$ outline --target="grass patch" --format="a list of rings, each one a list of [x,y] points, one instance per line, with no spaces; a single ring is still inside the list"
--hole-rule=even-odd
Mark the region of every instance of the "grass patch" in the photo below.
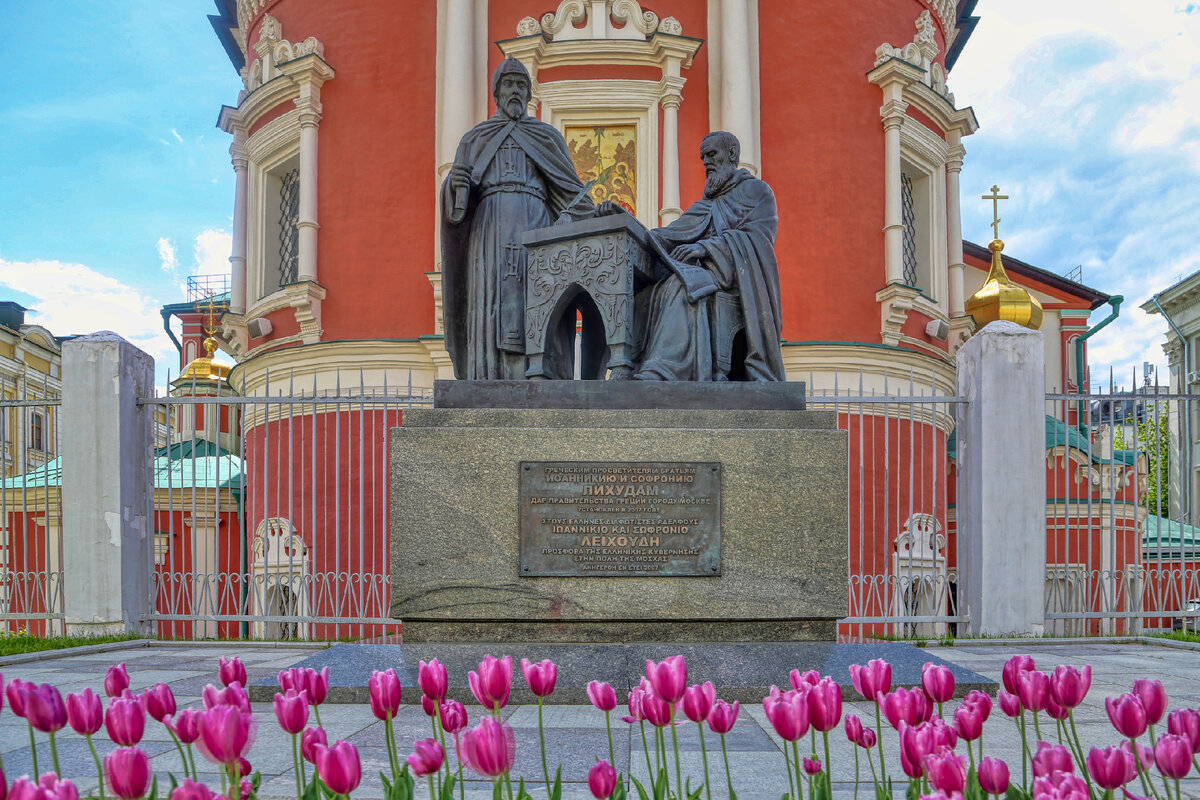
[[[0,657],[49,650],[144,639],[145,637],[134,634],[83,636],[65,636],[41,637],[23,632],[0,633]]]
[[[1169,639],[1178,641],[1194,643],[1200,643],[1200,632],[1179,630],[1155,635],[1159,638]]]

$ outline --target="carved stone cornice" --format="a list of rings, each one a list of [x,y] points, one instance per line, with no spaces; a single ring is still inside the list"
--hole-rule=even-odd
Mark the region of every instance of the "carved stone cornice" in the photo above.
[[[916,34],[912,42],[899,46],[884,42],[876,50],[875,67],[877,68],[891,60],[902,60],[921,71],[921,81],[948,102],[952,108],[955,104],[954,96],[947,87],[945,70],[936,60],[940,52],[936,39],[934,23],[930,11],[923,11],[916,20]],[[947,27],[943,25],[943,30],[954,30],[953,26]]]
[[[552,41],[584,40],[614,40],[648,39],[657,32],[682,36],[682,25],[673,17],[661,18],[653,12],[642,8],[638,0],[561,0],[556,10],[545,14],[538,20],[531,16],[519,20],[516,30],[521,37],[539,34]],[[616,27],[612,21],[620,23],[621,27]]]
[[[885,126],[893,119],[903,122],[903,116],[910,106],[929,117],[943,132],[961,137],[974,133],[978,128],[978,122],[971,107],[960,109],[954,107],[951,95],[940,94],[924,82],[925,70],[902,59],[892,57],[885,60],[868,74],[868,79],[883,89],[885,101],[880,111]]]

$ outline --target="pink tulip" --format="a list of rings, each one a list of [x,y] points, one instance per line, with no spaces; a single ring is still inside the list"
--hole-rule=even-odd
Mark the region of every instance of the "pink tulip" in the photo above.
[[[830,731],[838,725],[841,719],[843,700],[841,688],[837,683],[830,678],[826,677],[809,689],[807,697],[807,706],[811,723],[816,730],[823,733]]]
[[[1047,674],[1034,670],[1025,670],[1020,673],[1018,680],[1018,695],[1024,708],[1036,713],[1045,710],[1048,705],[1050,680]]]
[[[1168,733],[1185,736],[1189,740],[1194,754],[1200,754],[1200,711],[1192,709],[1178,709],[1168,714]]]
[[[898,688],[885,695],[881,694],[876,697],[884,716],[895,729],[899,730],[900,723],[904,722],[910,725],[915,725],[929,718],[931,711],[927,697],[921,689],[911,689]]]
[[[809,712],[805,695],[793,691],[783,693],[773,686],[772,691],[763,701],[764,710],[776,733],[787,741],[795,742],[806,733],[810,726]]]
[[[210,684],[202,690],[202,701],[206,710],[221,706],[229,706],[234,707],[245,713],[251,713],[251,707],[247,690],[236,683],[219,690]]]
[[[874,729],[864,727],[864,728],[857,742],[859,746],[865,749],[870,749],[875,746],[877,740],[877,736]]]
[[[672,705],[681,699],[687,686],[687,669],[685,660],[682,654],[665,658],[657,664],[651,660],[647,659],[646,664],[646,676],[655,695],[665,702]]]
[[[636,721],[640,721],[646,719],[642,710],[642,702],[645,692],[639,685],[629,691],[627,697],[628,699],[627,704],[629,715],[621,718],[623,721],[631,723]]]
[[[928,662],[922,667],[922,686],[925,692],[934,703],[944,703],[953,698],[955,686],[955,679],[952,671],[947,666]]]
[[[25,683],[22,688],[25,717],[28,723],[35,729],[44,733],[55,733],[67,724],[67,714],[65,705],[59,690],[51,684],[44,684],[37,686],[31,683]]]
[[[1141,764],[1143,771],[1148,771],[1155,766],[1155,757],[1153,749],[1149,746],[1138,744],[1136,754]],[[1125,739],[1119,746],[1132,756],[1134,755],[1134,751],[1130,741]]]
[[[441,767],[445,758],[445,754],[440,744],[433,737],[414,742],[414,752],[407,757],[407,761],[414,775],[418,777],[425,777],[437,772]]]
[[[844,719],[844,728],[848,741],[853,743],[857,743],[861,735],[864,728],[860,718],[856,715],[852,714],[847,714]]]
[[[1133,686],[1133,694],[1140,699],[1145,710],[1148,725],[1156,725],[1164,718],[1168,704],[1168,698],[1162,683],[1158,680],[1141,678],[1134,681]]]
[[[422,695],[420,701],[421,707],[425,715],[432,718],[437,714],[438,705],[438,701],[426,695]]]
[[[168,717],[163,720],[164,725],[184,744],[191,744],[199,739],[199,720],[202,712],[195,709],[183,709],[172,717]]]
[[[1044,777],[1056,772],[1074,773],[1075,766],[1070,751],[1063,745],[1052,745],[1041,740],[1037,746],[1037,750],[1032,761],[1032,770],[1035,777]]]
[[[125,690],[129,688],[130,684],[130,679],[124,661],[118,664],[109,668],[104,681],[104,687],[107,695],[111,698],[121,696]]]
[[[77,787],[69,780],[59,778],[56,774],[51,772],[42,775],[40,779],[34,783],[28,776],[15,781],[9,795],[10,800],[79,800],[79,793]],[[0,776],[0,794],[2,796],[5,784]]]
[[[1062,706],[1054,699],[1052,692],[1047,698],[1046,712],[1051,718],[1062,721],[1069,720],[1071,713],[1071,709]]]
[[[716,699],[714,686],[710,681],[703,684],[694,685],[685,690],[682,700],[683,710],[688,719],[696,723],[702,723],[708,718]]]
[[[587,694],[592,704],[598,709],[605,712],[609,712],[615,709],[617,705],[617,700],[615,691],[611,685],[607,683],[603,683],[593,680],[587,686]]]
[[[1028,655],[1015,655],[1008,660],[1002,670],[1002,680],[1005,690],[1014,695],[1019,694],[1019,673],[1025,671],[1032,671],[1036,668],[1034,659]]]
[[[807,687],[814,686],[821,681],[821,676],[817,670],[810,670],[802,674],[798,670],[794,669],[789,672],[789,680],[794,690],[801,691]]]
[[[233,706],[221,705],[205,711],[200,717],[198,726],[200,734],[198,746],[202,754],[211,762],[228,765],[238,763],[253,743],[257,728],[256,722],[252,714],[248,714]]]
[[[396,716],[400,708],[402,691],[401,683],[393,668],[383,671],[373,671],[368,683],[370,706],[373,713],[378,719],[385,721]]]
[[[1003,714],[1012,718],[1016,718],[1022,714],[1023,710],[1020,700],[1018,696],[1002,689],[997,692],[997,699]]]
[[[22,694],[22,687],[27,683],[20,679],[11,679],[5,688],[4,693],[8,700],[10,708],[17,717],[25,718],[24,705],[24,700]]]
[[[334,794],[348,795],[360,784],[362,772],[361,763],[356,747],[347,741],[340,740],[330,747],[322,746],[316,747],[315,754],[317,771],[321,779]]]
[[[80,735],[89,736],[95,734],[103,724],[103,710],[100,698],[89,688],[85,688],[80,694],[68,694],[65,700],[68,722],[71,728]]]
[[[443,729],[447,732],[453,734],[466,728],[468,723],[468,716],[464,704],[454,700],[446,700],[441,703],[440,711]]]
[[[1051,676],[1050,691],[1052,699],[1065,709],[1073,709],[1081,704],[1089,691],[1092,679],[1092,669],[1090,665],[1085,665],[1081,670],[1071,665],[1058,665]]]
[[[420,661],[418,669],[418,685],[423,694],[435,700],[440,700],[444,699],[448,690],[448,674],[446,668],[435,658],[428,662]]]
[[[111,699],[104,717],[105,727],[109,736],[115,744],[124,747],[130,747],[139,743],[143,735],[146,715],[142,698],[131,694],[127,691],[122,697]]]
[[[146,711],[155,721],[160,722],[167,716],[175,714],[176,710],[176,701],[172,691],[166,683],[159,682],[145,691],[144,696]]]
[[[716,699],[707,721],[710,728],[713,732],[722,735],[727,734],[735,725],[740,709],[740,703],[736,700],[732,705],[721,699]]]
[[[544,698],[554,692],[557,676],[557,667],[551,660],[547,659],[537,663],[532,662],[528,659],[522,659],[521,664],[522,673],[532,693],[537,697]]]
[[[820,760],[807,757],[803,759],[803,769],[806,774],[810,776],[814,776],[821,773],[823,770],[822,764]]]
[[[925,757],[934,751],[938,744],[936,731],[932,725],[924,723],[914,726],[902,722],[899,732],[900,749],[902,757],[919,776],[923,771]],[[907,768],[905,771],[910,777],[914,777]]]
[[[989,717],[993,707],[993,702],[990,696],[979,690],[971,690],[966,696],[963,701],[963,705],[972,707],[979,713],[983,722],[986,722]]]
[[[852,684],[864,699],[874,701],[880,693],[886,695],[891,691],[892,675],[892,669],[889,663],[881,659],[873,659],[865,666],[855,664],[849,667]]]
[[[227,687],[235,682],[244,687],[247,685],[247,672],[245,667],[238,657],[234,657],[227,659],[222,656],[219,660],[218,678],[222,684]]]
[[[955,755],[949,748],[942,747],[926,756],[924,763],[924,771],[931,785],[936,789],[950,793],[961,793],[965,789],[967,774],[966,757]]]
[[[462,738],[461,756],[464,764],[471,770],[480,775],[492,778],[502,775],[511,770],[515,757],[515,736],[511,727],[506,723],[498,722],[490,717],[484,717],[478,726],[465,732]]]
[[[953,749],[957,746],[958,739],[958,735],[954,728],[939,717],[933,717],[925,723],[930,726],[933,732],[936,747],[944,746]]]
[[[479,703],[489,710],[495,711],[506,706],[509,700],[512,680],[512,656],[506,656],[500,660],[488,654],[480,664],[477,671],[468,672],[468,681],[471,691]]]
[[[588,772],[588,784],[590,792],[596,800],[607,800],[612,794],[615,789],[617,777],[615,768],[606,760],[599,760]]]
[[[921,778],[923,774],[923,765],[919,762],[914,762],[908,752],[902,747],[900,753],[901,767],[906,776],[913,780]]]
[[[1071,773],[1063,772],[1056,772],[1047,776],[1035,778],[1033,786],[1033,797],[1037,800],[1088,800],[1089,796],[1088,787],[1083,779]]]
[[[644,718],[654,726],[660,728],[665,727],[671,723],[671,706],[652,692],[643,692],[640,701],[640,708]]]
[[[970,742],[979,738],[982,732],[983,718],[977,707],[965,703],[956,710],[953,718],[955,731],[964,740]]]
[[[325,747],[327,744],[327,737],[323,728],[319,727],[307,728],[301,733],[301,754],[303,759],[310,764],[316,764],[316,752],[318,747]]]
[[[1131,752],[1119,746],[1111,746],[1104,749],[1093,747],[1086,758],[1086,767],[1088,772],[1099,787],[1105,790],[1114,790],[1129,782],[1137,775],[1137,765]]]
[[[220,800],[220,796],[215,793],[204,784],[193,780],[190,778],[185,778],[183,782],[174,789],[169,796],[169,800]]]
[[[1135,739],[1145,733],[1147,726],[1147,713],[1141,700],[1135,695],[1131,693],[1125,693],[1116,698],[1106,698],[1106,711],[1111,722],[1120,734],[1126,738]]]
[[[979,762],[977,775],[982,789],[988,794],[1001,795],[1007,792],[1010,781],[1010,774],[1008,766],[1003,760],[989,756],[984,758]]]
[[[1174,734],[1166,734],[1158,738],[1154,747],[1155,761],[1160,772],[1168,778],[1179,779],[1187,775],[1192,764],[1192,750],[1190,742],[1186,737]]]
[[[145,795],[150,783],[150,761],[146,753],[137,747],[125,747],[110,752],[104,759],[104,769],[109,787],[115,796],[124,800],[134,800]]]
[[[285,692],[289,689],[294,689],[298,692],[307,690],[310,704],[318,706],[324,702],[328,692],[328,667],[324,667],[319,673],[311,668],[291,668],[287,670],[282,670],[278,673],[277,678],[280,688]]]
[[[275,693],[273,703],[274,713],[280,726],[286,733],[294,735],[301,733],[304,729],[308,720],[310,711],[306,690],[298,693],[293,689],[289,689],[286,694]],[[374,700],[371,707],[374,708]]]

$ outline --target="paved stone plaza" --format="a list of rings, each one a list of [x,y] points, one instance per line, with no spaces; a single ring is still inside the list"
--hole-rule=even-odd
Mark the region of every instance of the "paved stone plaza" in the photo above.
[[[985,642],[960,644],[952,648],[928,648],[928,652],[999,681],[1003,663],[1013,654],[1030,652],[1044,671],[1062,663],[1094,666],[1092,691],[1076,716],[1085,748],[1119,741],[1104,712],[1104,698],[1126,691],[1137,676],[1161,679],[1170,697],[1170,708],[1200,707],[1200,652],[1193,648],[1124,643],[1019,644]],[[181,706],[197,706],[204,685],[216,682],[217,656],[237,653],[246,665],[251,683],[313,655],[313,648],[263,645],[152,644],[100,652],[55,653],[36,660],[0,659],[3,677],[53,683],[64,693],[90,687],[102,694],[104,673],[110,664],[125,661],[135,691],[161,681],[170,684]],[[787,782],[782,753],[760,706],[744,706],[737,725],[726,738],[735,791],[742,800],[781,797]],[[566,799],[589,798],[585,773],[597,757],[607,757],[604,715],[590,706],[558,706],[545,708],[550,765],[562,762]],[[380,798],[379,770],[387,768],[383,728],[366,705],[324,704],[319,710],[330,740],[347,739],[357,746],[364,762],[364,781],[354,797]],[[269,703],[258,703],[259,729],[249,760],[263,775],[263,798],[294,795],[290,740],[278,727]],[[535,784],[541,774],[536,706],[509,706],[503,714],[517,732],[516,772]],[[31,770],[26,725],[7,708],[0,712],[0,747],[9,781]],[[63,771],[86,793],[95,791],[94,764],[83,740],[67,728],[58,735]],[[1021,772],[1019,741],[1015,726],[996,708],[983,731],[986,752],[1006,759],[1018,780]],[[395,723],[400,748],[411,753],[411,741],[431,735],[429,721],[419,709],[419,689],[405,686],[404,706]],[[645,779],[646,765],[637,728],[620,723],[614,711],[617,768]],[[142,747],[153,757],[156,773],[180,772],[180,762],[164,727],[148,719]],[[853,795],[854,756],[841,727],[830,733],[836,794],[848,798]],[[678,729],[683,770],[695,776],[703,774],[697,727],[688,722]],[[718,736],[706,736],[715,797],[723,797],[725,781]],[[886,757],[892,775],[902,777],[895,734],[885,730]],[[471,780],[465,797],[491,798],[490,785]],[[846,702],[846,712],[873,719],[873,708],[862,702]],[[44,771],[51,765],[49,746],[39,733],[38,763]],[[1183,783],[1183,795],[1200,799],[1200,779],[1193,775]],[[197,764],[218,787],[219,777],[197,753]],[[112,746],[102,732],[95,738],[103,754]],[[479,718],[481,707],[468,706],[472,726]],[[1043,725],[1044,738],[1054,740],[1053,726]],[[868,783],[859,791],[864,799],[871,796]],[[871,776],[864,761],[861,771],[868,782]],[[787,674],[779,674],[779,684],[787,683]],[[537,798],[540,785],[529,792]]]

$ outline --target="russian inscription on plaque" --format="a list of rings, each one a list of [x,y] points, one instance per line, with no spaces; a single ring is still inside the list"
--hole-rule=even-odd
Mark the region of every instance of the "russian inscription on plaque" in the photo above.
[[[655,462],[538,462],[520,464],[521,575],[525,577],[548,576],[602,577],[720,576],[721,464],[708,462],[665,463]]]

